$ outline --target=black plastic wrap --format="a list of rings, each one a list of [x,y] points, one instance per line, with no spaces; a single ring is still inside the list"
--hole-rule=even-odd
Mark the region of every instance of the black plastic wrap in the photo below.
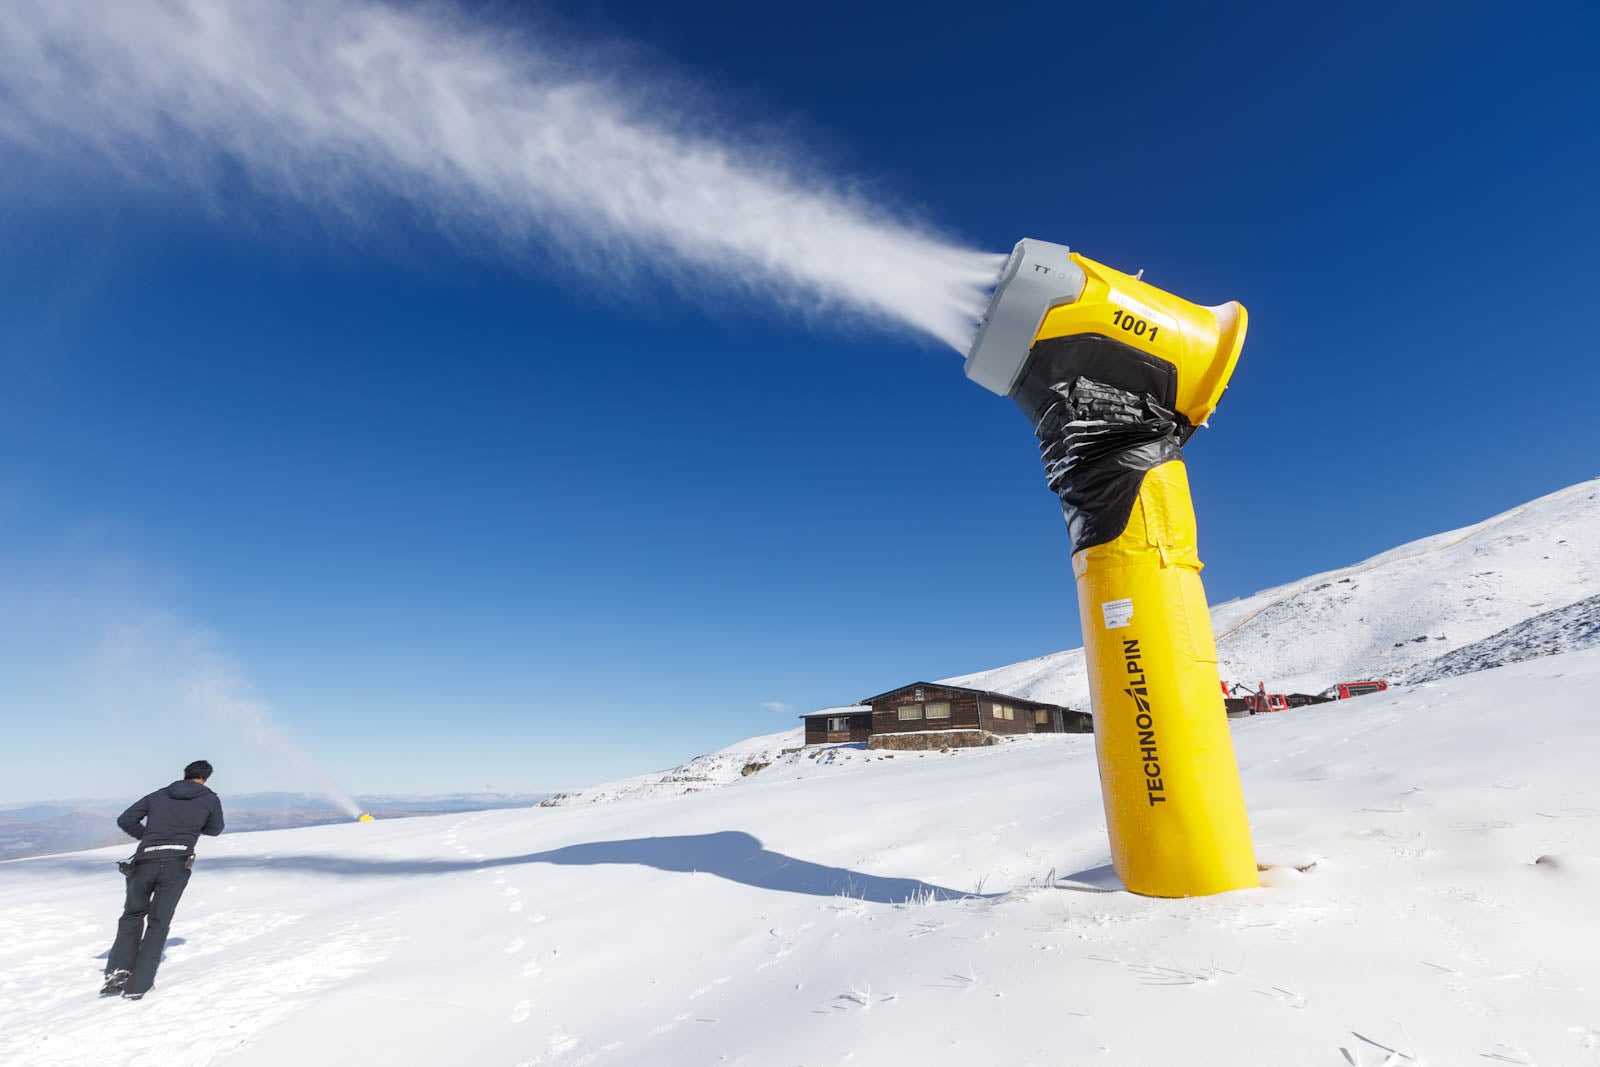
[[[1049,386],[1056,398],[1045,406],[1038,419],[1036,431],[1050,489],[1058,495],[1069,529],[1073,553],[1115,540],[1127,527],[1145,473],[1161,464],[1182,459],[1181,444],[1191,431],[1187,421],[1146,393],[1134,393],[1088,377],[1079,376]]]

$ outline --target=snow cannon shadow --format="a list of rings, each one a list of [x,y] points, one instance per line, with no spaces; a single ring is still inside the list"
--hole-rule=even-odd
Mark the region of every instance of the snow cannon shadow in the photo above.
[[[233,856],[204,861],[206,869],[248,869],[287,870],[342,876],[399,876],[441,874],[480,869],[541,863],[563,866],[627,865],[650,867],[666,872],[716,877],[761,889],[825,897],[844,896],[867,902],[893,904],[992,897],[996,894],[966,893],[911,878],[883,877],[810,862],[766,849],[755,836],[735,830],[704,834],[592,842],[519,856],[489,857],[482,860],[408,859],[381,860],[333,855],[276,855],[270,858]]]
[[[619,840],[574,845],[528,856],[525,861],[571,866],[617,864],[649,866],[667,872],[711,875],[757,888],[825,897],[843,896],[874,903],[898,904],[910,900],[953,901],[974,895],[913,879],[876,876],[810,862],[766,849],[755,836],[734,830],[700,835]]]

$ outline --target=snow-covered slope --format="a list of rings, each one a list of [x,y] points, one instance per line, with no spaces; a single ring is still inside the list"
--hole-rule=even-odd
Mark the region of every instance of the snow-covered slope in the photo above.
[[[8,1067],[145,1064],[591,1065],[830,1064],[1405,1065],[1600,1064],[1600,806],[1589,793],[1600,648],[1234,725],[1266,887],[1195,900],[1150,900],[1111,890],[1091,736],[1057,734],[944,754],[847,751],[789,757],[728,787],[693,795],[277,831],[207,840],[173,930],[175,938],[153,994],[137,1004],[94,997],[121,898],[113,850],[0,863],[0,1062]],[[1052,871],[1077,889],[1048,888]]]
[[[790,730],[751,738],[712,753],[696,757],[678,767],[554,795],[541,802],[542,806],[553,807],[679,795],[712,789],[740,780],[751,769],[769,764],[778,759],[785,750],[804,745],[804,728]]]
[[[1336,681],[1372,677],[1400,677],[1420,664],[1481,640],[1539,614],[1600,593],[1600,482],[1598,478],[1543,497],[1472,526],[1412,542],[1344,569],[1324,573],[1213,607],[1222,678],[1252,685],[1264,679],[1274,691],[1317,692]],[[1080,648],[953,679],[948,682],[1089,709],[1088,687]]]
[[[1600,596],[1595,596],[1533,617],[1479,641],[1462,647],[1403,673],[1400,680],[1408,682],[1432,681],[1530,659],[1593,647],[1600,644]]]

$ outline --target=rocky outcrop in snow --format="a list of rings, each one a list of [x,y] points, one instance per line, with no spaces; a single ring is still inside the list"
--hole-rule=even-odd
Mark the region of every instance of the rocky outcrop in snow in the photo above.
[[[1406,673],[1400,680],[1409,683],[1426,682],[1560,653],[1576,651],[1600,645],[1600,596],[1594,596],[1536,616],[1482,640],[1447,653]]]

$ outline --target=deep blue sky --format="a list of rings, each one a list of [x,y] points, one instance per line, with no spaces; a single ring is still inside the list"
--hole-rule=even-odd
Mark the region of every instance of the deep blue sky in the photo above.
[[[995,666],[1079,644],[1066,538],[1021,415],[964,379],[957,354],[906,335],[807,321],[742,297],[601,299],[569,280],[399,224],[380,238],[249,201],[202,212],[171,193],[89,178],[65,184],[0,163],[0,557],[34,609],[54,591],[88,613],[53,630],[12,607],[1,657],[7,798],[135,790],[193,756],[182,727],[115,714],[116,692],[84,697],[82,647],[107,573],[116,611],[136,602],[204,630],[336,776],[357,790],[545,789],[637,772],[796,722],[764,702],[809,710],[923,679]],[[1596,475],[1596,269],[1600,19],[1592,5],[1093,6],[815,3],[777,8],[692,1],[552,6],[569,35],[621,43],[700,82],[737,117],[974,246],[1004,252],[1021,235],[1060,241],[1204,304],[1239,298],[1252,313],[1247,349],[1223,406],[1188,450],[1212,602],[1349,562]],[[232,788],[295,784],[236,755]],[[61,757],[83,761],[90,781],[59,787]],[[527,12],[498,4],[485,16],[514,22]]]

